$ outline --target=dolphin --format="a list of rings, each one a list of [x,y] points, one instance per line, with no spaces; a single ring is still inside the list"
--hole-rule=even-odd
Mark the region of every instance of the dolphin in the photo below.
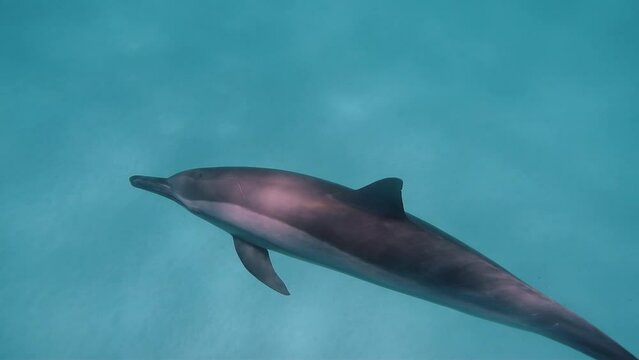
[[[542,335],[571,347],[596,359],[615,359],[628,360],[637,358],[593,325],[530,286],[499,265],[457,239],[432,225],[404,211],[401,193],[403,182],[397,178],[385,178],[358,189],[354,189],[321,179],[292,172],[262,168],[238,167],[216,167],[187,170],[167,178],[133,176],[129,179],[133,186],[161,195],[178,203],[194,214],[231,234],[239,258],[248,271],[264,284],[281,294],[289,295],[288,289],[271,264],[268,251],[272,250],[332,269],[382,286],[472,315]]]

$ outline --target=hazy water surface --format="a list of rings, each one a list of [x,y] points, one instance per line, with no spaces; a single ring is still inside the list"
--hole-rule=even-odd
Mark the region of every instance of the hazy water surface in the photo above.
[[[9,359],[158,359],[584,359],[580,353],[541,337],[484,321],[274,253],[271,259],[293,295],[285,298],[254,280],[237,259],[229,235],[193,216],[166,199],[132,188],[127,178],[134,173],[167,176],[186,168],[231,165],[260,166],[299,171],[357,188],[385,176],[403,177],[406,209],[453,234],[604,330],[634,353],[639,354],[639,67],[639,5],[636,1],[586,2],[308,1],[28,1],[0,2],[0,358]]]

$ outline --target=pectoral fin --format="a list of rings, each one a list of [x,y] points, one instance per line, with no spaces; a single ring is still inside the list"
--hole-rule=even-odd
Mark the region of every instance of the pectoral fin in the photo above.
[[[245,268],[259,280],[271,288],[280,293],[286,295],[290,295],[284,283],[277,274],[273,268],[270,259],[268,251],[261,247],[249,243],[234,235],[233,237],[235,248],[239,257]]]

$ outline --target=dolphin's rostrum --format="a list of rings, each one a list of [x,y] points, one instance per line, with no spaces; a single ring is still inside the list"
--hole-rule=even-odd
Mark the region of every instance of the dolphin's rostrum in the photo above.
[[[129,178],[133,186],[153,192],[175,201],[193,213],[230,233],[241,261],[250,273],[266,285],[287,296],[289,291],[271,265],[268,250],[276,251],[336,270],[379,285],[449,307],[476,316],[540,334],[569,346],[596,359],[636,359],[633,355],[591,324],[531,287],[500,266],[450,235],[404,211],[401,194],[402,180],[395,178],[386,178],[356,190],[320,179],[291,172],[270,169],[239,167],[221,167],[188,170],[167,178],[136,176]]]

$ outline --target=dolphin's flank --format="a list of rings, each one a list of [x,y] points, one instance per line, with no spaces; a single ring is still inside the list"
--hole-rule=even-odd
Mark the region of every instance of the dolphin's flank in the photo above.
[[[310,176],[279,170],[239,167],[221,167],[188,170],[166,178],[135,176],[129,178],[133,186],[156,193],[177,202],[191,212],[230,233],[241,261],[250,273],[275,291],[288,295],[288,289],[271,265],[268,250],[276,251],[336,270],[379,285],[449,307],[479,317],[540,334],[569,346],[596,359],[637,360],[634,356],[609,337],[583,319],[520,280],[500,266],[455,238],[404,211],[401,194],[402,180],[395,178],[383,179],[356,190]]]

